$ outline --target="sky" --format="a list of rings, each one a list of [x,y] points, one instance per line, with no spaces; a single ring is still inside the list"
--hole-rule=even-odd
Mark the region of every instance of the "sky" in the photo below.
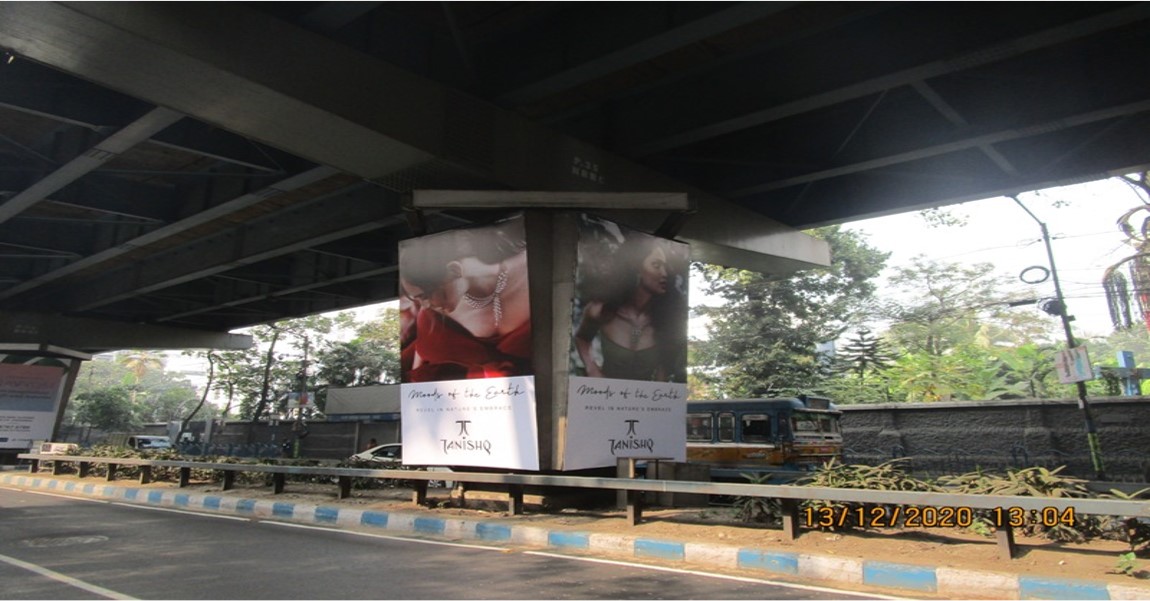
[[[1142,199],[1125,183],[1111,179],[1020,194],[1019,199],[1040,220],[1046,223],[1050,235],[1055,265],[1069,313],[1077,319],[1071,323],[1076,336],[1104,336],[1113,331],[1101,280],[1106,268],[1133,253],[1133,248],[1118,227],[1118,220],[1126,211],[1143,205]],[[1025,285],[1018,279],[1022,271],[1031,266],[1050,267],[1039,223],[1010,198],[999,197],[945,207],[947,212],[966,220],[966,226],[929,228],[919,212],[914,212],[848,223],[843,228],[864,233],[872,246],[891,253],[887,265],[907,265],[914,256],[921,255],[939,261],[965,264],[990,263],[996,266],[995,273],[1008,277],[1022,289],[1031,288],[1037,298],[1053,298],[1055,294],[1052,279],[1037,285]],[[1146,211],[1133,216],[1138,222],[1150,216]],[[1018,309],[1039,311],[1032,305]]]

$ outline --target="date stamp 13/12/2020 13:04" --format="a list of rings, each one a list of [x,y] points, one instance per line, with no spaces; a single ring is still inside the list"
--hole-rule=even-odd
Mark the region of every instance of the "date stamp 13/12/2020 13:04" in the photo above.
[[[982,510],[967,507],[899,506],[869,506],[863,507],[824,506],[804,508],[801,517],[805,526],[811,528],[856,526],[866,528],[881,528],[900,527],[917,528],[952,527],[967,528],[980,521],[994,528],[1012,527],[1019,528],[1033,525],[1046,527],[1065,526],[1074,526],[1076,519],[1074,508],[1047,507],[1029,510],[1019,507],[998,507]]]

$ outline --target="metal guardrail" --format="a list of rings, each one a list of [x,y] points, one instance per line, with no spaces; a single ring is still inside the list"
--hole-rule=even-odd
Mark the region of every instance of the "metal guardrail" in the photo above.
[[[1004,516],[1030,522],[1043,519],[1050,511],[1059,516],[1100,515],[1150,519],[1150,501],[1013,496],[901,491],[884,491],[804,486],[706,482],[530,474],[465,472],[451,471],[449,479],[457,482],[498,485],[507,489],[510,514],[522,514],[524,486],[614,490],[626,492],[627,519],[633,526],[642,520],[642,492],[769,498],[780,499],[783,509],[783,531],[791,539],[798,537],[802,524],[801,501],[814,500],[861,503],[871,506],[900,508],[884,510],[883,516],[897,524],[896,516],[922,515],[929,509],[937,516],[943,507],[953,511],[994,510]],[[404,480],[412,484],[414,504],[426,504],[428,481],[445,479],[445,473],[427,471],[205,462],[55,455],[28,453],[17,456],[32,462],[31,471],[38,471],[40,462],[53,462],[53,474],[59,474],[60,463],[77,463],[81,479],[87,476],[93,464],[108,465],[106,479],[114,481],[117,467],[121,465],[140,466],[140,483],[150,482],[152,467],[178,468],[180,488],[189,485],[191,469],[223,472],[225,490],[231,489],[237,472],[272,473],[275,493],[283,493],[286,475],[326,476],[338,479],[340,499],[350,497],[352,477]],[[995,528],[1000,555],[1007,559],[1014,557],[1016,549],[1010,519]],[[806,513],[807,526],[813,525],[812,514]],[[875,515],[862,516],[874,523]]]

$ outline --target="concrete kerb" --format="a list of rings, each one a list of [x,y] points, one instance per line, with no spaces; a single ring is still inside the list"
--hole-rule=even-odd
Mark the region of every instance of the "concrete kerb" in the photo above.
[[[493,519],[443,518],[411,513],[240,498],[220,495],[57,480],[49,477],[0,473],[0,485],[76,495],[130,503],[333,527],[381,529],[394,534],[491,543],[566,551],[575,550],[623,558],[664,560],[697,569],[739,570],[763,578],[815,580],[831,584],[867,585],[900,594],[926,594],[958,598],[1022,599],[1101,599],[1124,600],[1150,599],[1150,588],[1094,581],[1023,576],[1015,574],[883,562],[740,547],[728,545],[657,540],[628,535],[557,530]]]

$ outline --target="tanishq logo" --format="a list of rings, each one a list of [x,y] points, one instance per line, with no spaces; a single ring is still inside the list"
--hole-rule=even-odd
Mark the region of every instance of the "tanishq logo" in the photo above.
[[[482,439],[478,440],[469,438],[468,426],[471,420],[457,420],[456,422],[459,426],[459,432],[457,438],[452,440],[446,439],[441,439],[444,455],[449,454],[454,451],[482,451],[489,455],[491,454],[492,444],[490,440]]]
[[[637,429],[639,422],[637,419],[629,419],[624,421],[627,425],[626,439],[608,439],[610,450],[613,457],[619,451],[645,450],[653,454],[654,438],[638,438]]]

